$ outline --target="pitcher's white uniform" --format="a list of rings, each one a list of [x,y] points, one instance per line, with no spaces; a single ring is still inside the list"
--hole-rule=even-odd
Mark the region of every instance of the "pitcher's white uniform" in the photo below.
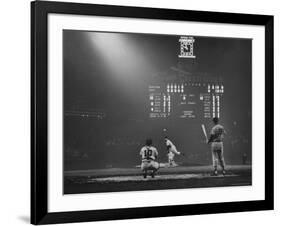
[[[158,162],[155,161],[158,155],[158,152],[156,148],[152,146],[147,146],[147,145],[143,147],[142,147],[140,152],[141,158],[142,156],[142,160],[141,169],[144,171],[151,170],[155,170],[159,169],[160,166]]]
[[[180,152],[177,151],[176,147],[169,139],[165,138],[165,142],[168,152],[168,161],[170,165],[175,165],[174,158],[175,154],[178,155],[180,155]]]

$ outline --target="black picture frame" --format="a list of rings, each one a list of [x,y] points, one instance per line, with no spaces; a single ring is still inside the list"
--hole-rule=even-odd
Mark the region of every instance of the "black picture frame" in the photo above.
[[[273,89],[274,85],[273,78],[273,16],[215,12],[196,11],[152,8],[130,7],[106,5],[36,1],[31,3],[31,224],[44,224],[78,222],[123,219],[159,217],[233,212],[265,210],[272,210],[274,207],[274,188],[273,141],[274,115],[273,111],[274,103]],[[128,18],[143,18],[169,20],[206,22],[232,24],[263,25],[265,30],[265,118],[260,121],[265,120],[265,200],[251,201],[182,205],[149,207],[139,208],[114,209],[48,213],[48,166],[47,162],[48,152],[48,60],[47,52],[48,44],[48,13],[81,15],[110,16]]]

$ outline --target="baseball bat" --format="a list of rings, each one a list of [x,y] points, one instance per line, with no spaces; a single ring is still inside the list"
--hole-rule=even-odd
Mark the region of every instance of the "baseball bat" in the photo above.
[[[204,124],[201,124],[201,127],[203,131],[206,141],[208,140],[207,134],[206,131]]]

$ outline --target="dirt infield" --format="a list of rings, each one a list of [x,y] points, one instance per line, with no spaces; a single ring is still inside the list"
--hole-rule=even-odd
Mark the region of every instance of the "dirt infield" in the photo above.
[[[247,165],[243,166],[236,165],[227,167],[227,174],[225,175],[212,176],[212,166],[204,166],[184,167],[184,166],[169,168],[161,168],[155,178],[147,177],[149,178],[144,179],[139,168],[122,168],[100,169],[73,171],[66,171],[64,177],[64,193],[67,194],[83,193],[104,192],[132,191],[149,190],[177,189],[188,188],[214,187],[231,186],[244,186],[251,185],[252,181],[251,170],[251,166]]]

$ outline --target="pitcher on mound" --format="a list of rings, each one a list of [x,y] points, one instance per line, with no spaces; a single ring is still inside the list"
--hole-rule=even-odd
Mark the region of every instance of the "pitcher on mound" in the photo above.
[[[176,166],[176,164],[174,160],[175,155],[179,155],[182,154],[178,151],[177,151],[176,147],[171,141],[171,139],[170,141],[166,135],[165,137],[165,142],[168,153],[167,156],[168,156],[168,160],[169,166]]]

